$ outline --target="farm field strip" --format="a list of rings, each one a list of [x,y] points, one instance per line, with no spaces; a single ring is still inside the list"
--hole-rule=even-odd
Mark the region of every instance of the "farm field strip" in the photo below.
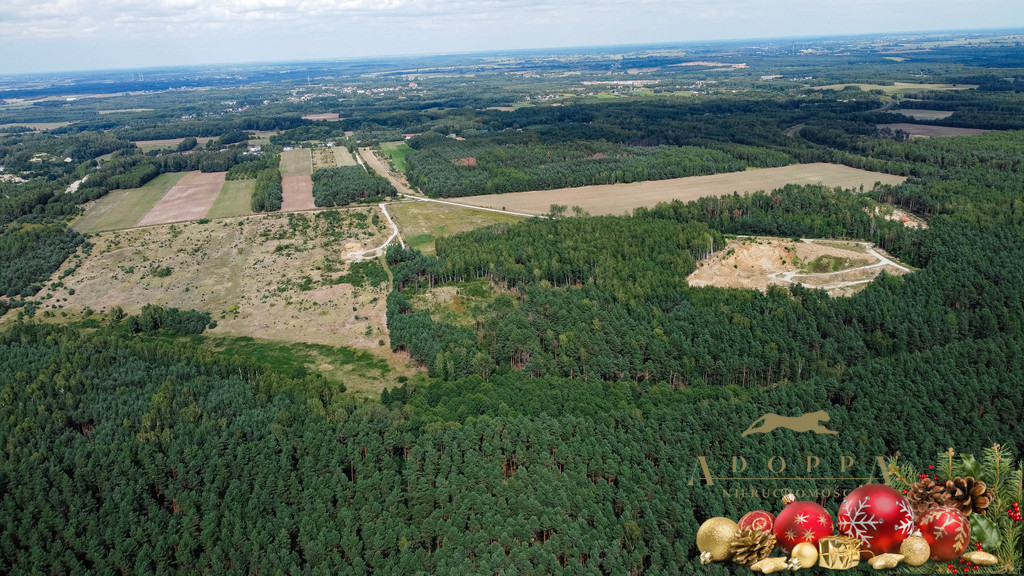
[[[97,200],[88,207],[85,213],[75,221],[72,227],[81,232],[90,233],[134,227],[187,173],[166,173],[158,176],[139,189],[116,190]]]
[[[311,175],[313,171],[311,150],[303,148],[294,150],[284,151],[281,155],[281,165],[283,196],[282,211],[290,211],[307,210],[315,208],[312,192],[312,184]]]
[[[914,137],[942,137],[965,136],[979,135],[987,132],[990,130],[981,129],[928,125],[905,123],[895,123],[891,124],[879,124],[878,128],[888,128],[894,131],[901,130],[910,134]]]
[[[160,200],[139,222],[138,226],[145,226],[202,219],[210,210],[224,186],[226,173],[222,172],[212,173],[205,173],[194,171],[189,173],[164,195]]]
[[[822,184],[832,187],[854,188],[862,186],[869,189],[876,181],[886,184],[897,184],[904,181],[905,177],[872,172],[829,163],[814,163],[666,180],[501,194],[463,197],[455,205],[481,207],[512,214],[541,215],[548,213],[551,204],[579,206],[593,215],[601,215],[631,213],[635,208],[678,199],[685,202],[703,197],[772,190],[788,184]]]
[[[255,186],[255,180],[240,180],[226,181],[216,199],[205,217],[210,218],[219,218],[248,215],[252,213],[251,206],[251,196]]]
[[[377,156],[371,148],[358,148],[358,155],[361,159],[361,163],[378,174],[388,179],[400,194],[423,198],[422,195],[416,193],[411,188],[403,175],[392,172],[382,159]]]

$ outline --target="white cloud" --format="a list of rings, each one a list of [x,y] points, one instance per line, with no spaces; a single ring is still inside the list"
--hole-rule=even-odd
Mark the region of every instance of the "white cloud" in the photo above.
[[[886,31],[1024,25],[1024,4],[1018,0],[976,0],[966,12],[961,0],[733,0],[563,0],[555,2],[523,0],[0,0],[0,71],[76,67],[106,67],[132,62],[136,66],[260,59],[330,58],[394,53],[437,52],[565,46],[864,33]],[[46,61],[54,54],[61,54],[61,62]]]

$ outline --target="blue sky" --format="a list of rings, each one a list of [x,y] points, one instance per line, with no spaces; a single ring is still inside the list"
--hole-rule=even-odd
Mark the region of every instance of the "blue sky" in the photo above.
[[[436,53],[510,49],[870,33],[879,32],[1024,27],[1024,3],[1019,0],[607,0],[544,2],[525,0],[0,0],[0,74],[85,69],[134,68],[186,64],[341,58],[397,54]]]

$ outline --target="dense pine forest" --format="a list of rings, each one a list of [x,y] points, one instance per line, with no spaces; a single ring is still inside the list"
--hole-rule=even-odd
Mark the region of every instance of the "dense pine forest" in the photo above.
[[[658,89],[636,94],[575,94],[579,78],[603,81],[610,72],[585,58],[563,67],[532,61],[514,82],[480,64],[447,67],[422,90],[388,96],[403,68],[369,78],[357,67],[348,81],[363,92],[311,88],[305,74],[285,86],[224,86],[212,97],[197,91],[125,95],[127,112],[99,113],[92,102],[52,101],[0,110],[0,120],[73,122],[44,132],[14,127],[0,130],[0,166],[0,215],[0,574],[749,574],[748,568],[728,563],[700,565],[695,538],[702,521],[756,510],[781,511],[780,491],[794,491],[836,513],[843,495],[865,478],[885,479],[879,456],[924,468],[950,447],[975,455],[997,443],[1018,463],[1024,441],[1024,149],[1018,52],[949,49],[903,64],[877,56],[822,56],[821,64],[749,52],[751,68],[719,72],[715,83],[694,84],[706,71],[640,59],[623,64],[665,66]],[[904,184],[845,189],[813,184],[637,208],[631,215],[594,216],[556,204],[550,214],[436,237],[433,254],[392,243],[380,259],[345,264],[331,252],[316,262],[324,285],[294,278],[304,291],[343,284],[374,295],[388,331],[366,334],[378,356],[409,361],[416,373],[368,399],[316,369],[282,369],[271,357],[229,353],[210,335],[232,310],[180,309],[155,301],[128,315],[118,306],[69,315],[48,297],[92,254],[95,238],[70,227],[85,208],[114,191],[136,189],[162,174],[195,170],[254,180],[253,212],[280,211],[283,193],[278,151],[286,144],[335,139],[350,150],[408,136],[405,177],[427,196],[448,197],[672,178],[814,162],[830,162],[909,177]],[[913,269],[904,276],[883,274],[849,298],[795,285],[758,290],[689,286],[685,277],[738,235],[870,241]],[[318,168],[311,177],[318,208],[396,197],[390,180],[356,166]],[[827,82],[898,82],[924,69],[941,81],[970,83],[976,90],[909,92],[818,89]],[[765,413],[793,415],[827,411],[830,436],[785,431],[741,437],[743,430]],[[877,124],[907,122],[994,130],[980,135],[922,139],[897,138]],[[788,461],[787,473],[761,490],[731,479],[741,458],[750,476],[777,477],[776,458]],[[428,305],[440,289],[471,304],[447,315]],[[266,231],[258,238],[294,255],[321,242],[291,243]],[[876,208],[900,207],[928,225],[909,228]],[[910,119],[898,110],[951,112],[943,121]],[[169,148],[144,150],[138,140],[182,139]],[[302,119],[319,112],[338,112],[337,122]],[[259,130],[264,155],[246,154]],[[267,306],[283,316],[293,311],[283,299]],[[775,85],[757,76],[785,72]],[[864,563],[849,574],[875,573]],[[291,282],[291,269],[272,272]]]

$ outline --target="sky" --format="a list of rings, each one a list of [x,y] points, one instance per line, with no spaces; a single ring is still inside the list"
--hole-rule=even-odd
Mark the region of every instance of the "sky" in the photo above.
[[[475,51],[680,42],[734,39],[865,34],[890,32],[1024,27],[1024,1],[1011,0],[561,0],[554,2],[525,0],[0,0],[0,73],[11,73],[138,68],[176,65],[351,58],[382,55],[454,53]]]

